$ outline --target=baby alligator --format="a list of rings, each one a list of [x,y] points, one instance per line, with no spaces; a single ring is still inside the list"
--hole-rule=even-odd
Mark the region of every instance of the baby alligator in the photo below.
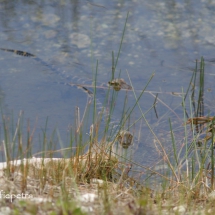
[[[26,52],[18,50],[8,49],[4,48],[0,48],[0,50],[14,53],[18,55],[26,57],[30,57],[37,61],[43,65],[51,69],[51,71],[53,71],[61,75],[60,71],[59,71],[54,67],[51,65],[50,65],[35,55],[28,52]],[[118,143],[120,144],[122,148],[126,149],[132,144],[133,140],[133,136],[129,131],[123,130],[118,133],[117,138]],[[120,89],[131,90],[132,90],[132,87],[125,82],[124,79],[120,79],[114,79],[108,82],[109,86],[113,87],[114,90],[119,91]],[[88,89],[80,84],[67,83],[67,85],[71,86],[75,86],[80,89],[82,89],[86,94],[92,98],[94,94]]]
[[[31,54],[31,53],[18,50],[8,49],[4,48],[0,48],[0,50],[14,53],[21,56],[27,57],[31,57],[42,64],[49,68],[53,71],[57,73],[59,73],[59,71],[55,68],[44,61],[36,56],[37,55]],[[115,79],[114,79],[108,82],[109,86],[113,87],[114,90],[118,91],[122,89],[127,90],[132,90],[132,87],[125,82],[124,79],[121,78],[117,79],[119,78]],[[90,90],[83,86],[78,84],[74,84],[70,83],[69,86],[73,85],[84,90],[89,96],[92,96],[93,94]]]

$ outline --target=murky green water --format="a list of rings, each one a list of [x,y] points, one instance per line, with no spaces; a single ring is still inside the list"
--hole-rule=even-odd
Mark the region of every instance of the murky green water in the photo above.
[[[203,56],[207,58],[214,58],[215,54],[214,50],[215,42],[214,33],[215,25],[213,21],[215,1],[161,1],[157,0],[149,1],[136,0],[130,1],[71,1],[67,0],[55,1],[1,1],[0,3],[0,47],[4,48],[21,50],[29,52],[37,56],[49,64],[58,68],[59,74],[49,68],[30,58],[20,57],[8,52],[0,51],[0,61],[1,65],[0,74],[1,99],[4,112],[8,114],[13,111],[15,122],[20,110],[24,110],[25,123],[30,118],[31,128],[35,127],[35,136],[45,127],[45,123],[48,116],[48,134],[57,127],[66,148],[69,127],[74,124],[74,114],[76,105],[80,107],[82,114],[86,103],[87,95],[78,89],[61,84],[56,82],[73,82],[83,84],[86,79],[92,79],[92,72],[96,66],[96,60],[98,60],[98,83],[107,83],[111,77],[112,50],[117,55],[127,12],[130,11],[117,69],[117,75],[121,70],[121,77],[128,82],[127,71],[136,90],[142,90],[152,73],[156,73],[147,90],[163,92],[158,96],[157,112],[159,117],[158,121],[153,110],[147,114],[147,118],[152,125],[154,130],[160,135],[164,143],[168,128],[168,118],[171,116],[176,128],[182,126],[183,120],[183,112],[180,107],[181,98],[167,94],[173,92],[181,92],[182,88],[187,89],[192,73],[189,69],[195,66],[194,60]],[[142,128],[139,124],[134,127],[136,142],[134,148],[138,149],[137,157],[141,162],[152,161],[158,157],[155,147],[155,143],[146,125],[142,121]],[[206,86],[210,92],[206,91],[206,101],[213,101],[214,95],[213,85],[214,81],[214,68],[211,64],[206,66]],[[153,104],[154,98],[152,94],[146,93],[140,101],[141,108],[145,111]],[[123,91],[120,94],[114,118],[120,117]],[[128,106],[132,106],[136,102],[131,91],[128,98]],[[130,120],[134,120],[140,116],[140,112],[137,109]],[[38,138],[35,137],[34,148],[39,151]],[[184,134],[180,131],[176,130],[176,137]]]

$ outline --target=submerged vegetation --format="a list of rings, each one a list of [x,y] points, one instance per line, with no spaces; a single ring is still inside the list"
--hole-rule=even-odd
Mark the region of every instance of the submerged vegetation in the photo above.
[[[187,91],[182,94],[182,108],[184,115],[184,133],[180,138],[182,144],[178,144],[172,124],[169,118],[170,135],[172,148],[167,150],[146,118],[140,105],[139,100],[145,92],[154,75],[154,73],[138,96],[128,75],[130,83],[126,83],[116,72],[117,65],[125,32],[127,20],[126,20],[116,60],[112,51],[112,74],[103,108],[98,111],[97,102],[97,87],[98,61],[94,72],[93,93],[88,95],[88,101],[82,118],[78,107],[76,111],[76,119],[70,135],[70,147],[55,151],[52,147],[52,139],[48,142],[45,128],[43,135],[43,152],[32,155],[32,141],[34,132],[28,127],[26,140],[22,132],[22,114],[18,120],[16,126],[11,129],[10,122],[2,112],[3,130],[3,135],[2,145],[6,161],[0,164],[1,184],[0,196],[1,213],[18,214],[24,211],[28,214],[132,214],[140,215],[145,214],[214,214],[215,210],[213,202],[215,201],[214,182],[214,117],[204,113],[204,74],[205,63],[202,57],[200,62],[196,61],[196,65]],[[140,118],[144,121],[152,134],[159,152],[158,158],[163,158],[153,166],[148,166],[134,162],[130,156],[130,147],[134,138],[130,129]],[[135,99],[134,106],[127,108],[127,97],[122,108],[122,116],[117,125],[111,124],[118,95],[122,89],[131,91]],[[93,116],[89,133],[86,138],[84,134],[85,123],[88,122],[89,115]],[[134,122],[130,122],[130,117],[136,107],[142,115]],[[154,102],[148,112],[155,110],[156,116],[156,104],[159,100],[157,95]],[[54,152],[62,152],[64,158],[54,158]],[[60,136],[56,131],[59,144],[61,144]],[[145,169],[137,172],[132,170],[136,168]]]

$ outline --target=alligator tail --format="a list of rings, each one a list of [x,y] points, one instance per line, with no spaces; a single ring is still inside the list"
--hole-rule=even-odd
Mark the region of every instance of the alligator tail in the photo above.
[[[1,48],[0,49],[1,50],[8,52],[11,52],[21,56],[28,57],[36,57],[36,56],[28,52],[24,52],[24,51],[9,49]]]

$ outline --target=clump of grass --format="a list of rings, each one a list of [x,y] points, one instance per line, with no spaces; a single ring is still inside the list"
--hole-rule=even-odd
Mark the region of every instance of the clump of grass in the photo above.
[[[1,164],[1,169],[5,184],[4,191],[16,195],[21,193],[25,193],[31,194],[34,198],[39,197],[44,201],[48,201],[48,197],[54,199],[57,203],[56,207],[51,209],[48,207],[47,211],[58,211],[59,214],[83,214],[83,211],[91,212],[93,206],[93,213],[101,214],[103,212],[108,214],[121,212],[131,214],[142,211],[142,206],[138,206],[136,202],[132,197],[133,193],[139,193],[134,190],[135,186],[148,195],[149,191],[144,190],[140,183],[128,175],[131,168],[127,158],[123,156],[124,162],[120,161],[120,157],[114,149],[115,142],[125,138],[121,136],[124,131],[125,125],[138,102],[129,110],[126,109],[126,100],[122,108],[123,116],[116,127],[110,124],[118,94],[119,86],[116,91],[110,87],[107,91],[106,98],[102,109],[98,115],[96,95],[97,96],[96,86],[98,69],[98,60],[94,78],[94,96],[89,97],[81,120],[79,108],[76,109],[76,119],[70,135],[70,147],[66,149],[56,150],[52,149],[53,140],[47,143],[46,125],[42,135],[43,151],[34,155],[32,151],[34,130],[30,132],[30,126],[28,126],[27,139],[24,141],[22,130],[22,117],[19,118],[17,124],[11,134],[9,128],[8,121],[2,113],[4,136],[4,146],[6,162]],[[126,20],[118,53],[116,59],[114,59],[114,52],[112,52],[112,68],[111,81],[116,75],[116,70],[126,26],[128,14]],[[93,115],[93,120],[88,137],[84,137],[84,130],[88,120],[89,115]],[[53,154],[57,151],[63,151],[65,150],[70,151],[70,156],[61,158],[53,158]],[[89,206],[90,201],[86,201],[83,196],[88,195],[96,195],[96,200]],[[27,211],[33,213],[38,213],[42,205],[37,203],[32,211]],[[59,144],[63,146],[60,136],[57,132]],[[93,114],[90,113],[90,106],[93,105]],[[27,207],[25,202],[19,204],[23,204],[21,208]],[[40,156],[38,159],[32,156]],[[116,209],[116,205],[121,209]],[[108,108],[108,114],[105,112]],[[29,202],[28,205],[33,204]]]
[[[17,123],[15,131],[12,135],[14,140],[11,144],[7,121],[4,121],[5,134],[7,135],[7,141],[5,144],[8,154],[3,173],[5,178],[5,192],[13,193],[14,195],[22,193],[31,193],[34,197],[39,196],[43,198],[53,198],[61,201],[60,211],[65,214],[77,210],[81,215],[82,211],[79,206],[82,200],[78,197],[89,193],[96,193],[97,197],[97,201],[96,205],[104,205],[98,210],[108,213],[112,213],[113,209],[113,205],[117,204],[118,206],[123,207],[123,202],[128,204],[125,210],[129,213],[136,211],[136,202],[131,203],[132,193],[136,193],[133,189],[135,185],[136,181],[128,176],[130,167],[120,162],[116,151],[113,151],[113,146],[117,140],[117,136],[113,137],[111,142],[108,135],[108,126],[104,127],[103,137],[99,139],[97,130],[101,122],[99,120],[95,120],[88,137],[83,143],[83,131],[86,114],[84,114],[82,121],[78,111],[77,111],[75,128],[71,137],[71,145],[70,150],[73,150],[73,156],[66,158],[66,157],[59,159],[50,157],[50,159],[44,156],[49,154],[52,155],[55,151],[48,146],[49,152],[45,151],[41,152],[42,158],[33,158],[29,156],[25,157],[25,154],[32,154],[28,152],[32,147],[29,138],[31,135],[27,135],[27,141],[23,140],[17,131],[21,131],[21,124]],[[10,149],[15,143],[19,138],[19,150],[17,153],[17,160],[10,155]],[[80,202],[74,204],[75,206],[71,209],[68,205],[72,198],[76,202]],[[44,144],[46,141],[48,135],[44,134]],[[122,130],[119,126],[116,135]],[[87,186],[94,186],[93,191]],[[25,142],[27,142],[27,148],[24,149]],[[87,105],[85,112],[88,111],[89,106]],[[93,180],[98,181],[93,185]],[[127,119],[122,120],[124,124]],[[103,120],[103,116],[98,119]],[[113,196],[115,200],[110,200]],[[108,116],[104,115],[105,120]],[[108,118],[107,123],[111,122]],[[80,191],[82,185],[84,188]],[[99,196],[102,197],[100,202]],[[8,185],[12,182],[13,185]],[[38,207],[34,209],[37,211]],[[27,131],[30,134],[30,130]]]

